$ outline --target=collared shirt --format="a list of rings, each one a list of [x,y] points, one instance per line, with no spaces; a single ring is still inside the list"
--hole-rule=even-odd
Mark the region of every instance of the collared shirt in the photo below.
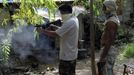
[[[77,58],[78,51],[77,47],[78,41],[78,39],[79,25],[77,17],[73,16],[72,16],[68,17],[68,18],[64,20],[63,24],[60,28],[56,30],[56,32],[60,37],[60,56],[59,56],[61,60],[73,60]]]

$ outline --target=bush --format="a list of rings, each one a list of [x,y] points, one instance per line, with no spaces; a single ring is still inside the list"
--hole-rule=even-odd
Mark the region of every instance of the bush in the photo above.
[[[123,56],[128,58],[133,57],[134,57],[134,43],[129,43],[131,44],[127,44],[124,48],[123,52]]]

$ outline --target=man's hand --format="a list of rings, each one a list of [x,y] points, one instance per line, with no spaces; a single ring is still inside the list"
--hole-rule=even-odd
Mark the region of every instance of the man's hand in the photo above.
[[[58,36],[58,34],[54,31],[51,30],[51,27],[49,27],[45,29],[38,27],[36,28],[37,32],[41,33],[39,32],[41,32],[47,35],[47,36],[54,37]]]
[[[109,51],[110,47],[110,46],[111,45],[108,44],[104,45],[101,49],[102,51],[100,57],[99,62],[106,62],[107,60],[107,55]]]
[[[52,24],[49,26],[49,27],[54,30],[56,30],[60,27]]]
[[[42,28],[38,27],[37,26],[36,31],[40,33],[41,31],[42,33]]]
[[[44,33],[49,31],[50,30],[52,29],[49,27],[45,29],[38,27],[37,26],[36,31],[40,33],[40,32],[44,32]]]

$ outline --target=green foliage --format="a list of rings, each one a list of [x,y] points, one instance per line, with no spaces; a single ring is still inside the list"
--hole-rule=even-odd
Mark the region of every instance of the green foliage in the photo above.
[[[13,19],[16,26],[15,27],[10,29],[7,33],[7,36],[5,33],[5,39],[2,39],[2,42],[0,42],[0,60],[2,57],[3,62],[7,62],[9,56],[10,50],[10,44],[11,46],[10,42],[11,36],[10,38],[10,33],[16,31],[16,28],[22,24],[23,26],[25,22],[28,24],[25,24],[26,25],[30,25],[41,24],[43,21],[43,17],[39,15],[36,14],[34,9],[32,8],[48,8],[49,12],[49,16],[51,20],[51,16],[53,16],[53,12],[54,12],[57,6],[56,5],[55,1],[53,0],[14,0],[12,1],[18,2],[19,6],[19,7],[20,8],[15,11],[13,17],[12,15],[12,19]],[[7,22],[9,18],[8,19],[6,18],[5,17],[3,21],[1,25],[0,23],[0,26],[7,25],[8,25]],[[3,0],[3,4],[6,8],[7,2],[7,0]],[[3,13],[2,11],[1,13]]]
[[[10,45],[10,44],[8,40],[6,39],[2,41],[1,48],[0,48],[2,51],[2,58],[3,62],[7,62],[10,52],[10,47],[9,49]]]
[[[2,59],[2,62],[5,63],[9,60],[8,59],[10,52],[10,45],[11,47],[10,40],[10,34],[5,35],[8,36],[3,39],[2,38],[2,42],[0,42],[0,53],[1,51],[0,56],[1,58],[0,59]]]
[[[116,44],[121,45],[126,43],[130,43],[134,41],[134,35],[130,32],[132,31],[127,28],[123,26],[119,26],[118,29],[118,33],[117,37]]]
[[[9,23],[10,16],[7,8],[5,6],[4,8],[0,8],[0,18],[1,16],[0,21],[0,25],[3,26],[7,25],[8,21]]]
[[[2,0],[3,2],[3,6],[6,6],[7,0]]]
[[[97,17],[101,14],[99,13],[102,12],[102,8],[103,0],[96,0],[96,2],[94,2],[93,7],[94,12],[96,17]]]
[[[16,21],[17,19],[24,20],[25,20],[25,23],[26,21],[28,25],[40,24],[43,23],[43,17],[39,15],[36,15],[38,14],[34,12],[37,12],[33,9],[36,8],[34,9],[39,8],[48,8],[50,20],[51,18],[54,14],[53,13],[55,10],[57,6],[54,0],[12,0],[16,3],[18,3],[19,7],[19,9],[15,10],[14,15],[13,14],[12,18],[14,21],[15,25],[18,25]],[[6,8],[7,2],[7,0],[3,0],[3,4]],[[8,20],[3,20],[6,21]]]
[[[94,0],[93,8],[95,15],[95,17],[99,16],[101,11],[102,4],[104,0],[96,0],[95,2]],[[90,4],[89,0],[75,0],[74,5],[77,5],[84,6],[86,10],[89,10],[90,8]]]
[[[52,14],[53,16],[52,11],[53,13],[56,7],[56,5],[54,1],[52,0],[22,0],[20,1],[21,5],[20,3],[20,8],[17,10],[13,16],[13,20],[20,19],[26,20],[25,21],[29,24],[27,25],[33,24],[31,25],[35,24],[39,24],[43,22],[43,17],[39,15],[36,14],[34,9],[32,8],[44,8],[44,7],[49,9],[49,16],[50,18]]]
[[[131,44],[126,44],[128,45],[124,46],[123,52],[123,56],[128,57],[126,58],[134,57],[134,43],[129,43]]]
[[[118,31],[118,35],[125,35],[123,34],[127,31],[126,30],[123,26],[119,26]]]
[[[73,4],[75,5],[79,5],[83,6],[87,9],[89,9],[89,4],[90,6],[89,1],[90,0],[75,0]]]

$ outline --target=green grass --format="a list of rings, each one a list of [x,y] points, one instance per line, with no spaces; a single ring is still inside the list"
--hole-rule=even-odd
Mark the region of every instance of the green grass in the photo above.
[[[127,58],[131,58],[134,57],[134,43],[130,43],[130,44],[125,45],[123,49],[123,56]]]

